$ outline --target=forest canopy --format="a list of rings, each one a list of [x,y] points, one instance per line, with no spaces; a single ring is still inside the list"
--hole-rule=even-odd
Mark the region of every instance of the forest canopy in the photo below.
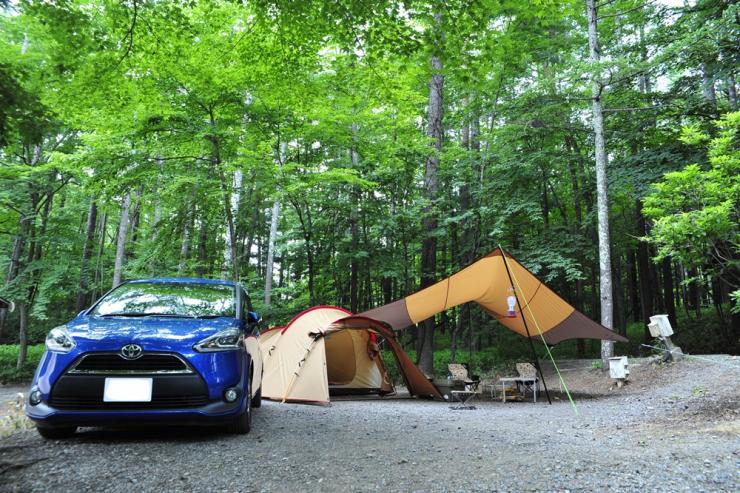
[[[641,339],[648,316],[667,312],[673,324],[697,327],[694,349],[738,351],[740,172],[736,70],[740,59],[740,4],[722,0],[674,1],[451,0],[227,1],[78,0],[37,2],[0,1],[0,296],[15,301],[15,312],[0,309],[0,342],[41,341],[50,328],[66,321],[123,279],[169,276],[230,278],[243,282],[269,326],[283,323],[301,310],[317,304],[339,305],[358,312],[399,299],[502,245],[578,309],[604,324],[602,289],[609,289],[608,326],[625,335],[633,322]],[[472,306],[443,312],[403,340],[417,349],[421,368],[429,370],[434,349],[480,348],[502,342],[496,323]],[[597,163],[605,170],[604,195],[597,191]],[[605,217],[609,242],[598,244]]]

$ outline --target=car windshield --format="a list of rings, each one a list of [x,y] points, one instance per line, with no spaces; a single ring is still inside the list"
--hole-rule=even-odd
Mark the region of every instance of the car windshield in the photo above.
[[[125,283],[105,296],[92,311],[91,315],[104,317],[111,316],[143,317],[150,316],[187,317],[235,317],[235,287],[227,285],[198,283],[168,282],[156,282],[140,283]]]

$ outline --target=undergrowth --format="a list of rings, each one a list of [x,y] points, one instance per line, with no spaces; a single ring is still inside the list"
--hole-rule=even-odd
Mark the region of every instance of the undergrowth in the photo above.
[[[44,344],[30,345],[28,348],[27,360],[20,370],[16,368],[19,348],[18,344],[10,344],[6,345],[0,345],[0,383],[4,384],[16,382],[23,382],[31,379],[44,351]]]

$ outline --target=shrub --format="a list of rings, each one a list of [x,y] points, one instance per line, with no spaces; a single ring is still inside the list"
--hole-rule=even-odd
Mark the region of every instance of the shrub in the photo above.
[[[19,346],[16,344],[0,345],[0,383],[4,384],[12,382],[21,382],[30,380],[40,360],[45,348],[43,344],[32,345],[28,346],[28,354],[26,362],[20,370],[16,369]]]

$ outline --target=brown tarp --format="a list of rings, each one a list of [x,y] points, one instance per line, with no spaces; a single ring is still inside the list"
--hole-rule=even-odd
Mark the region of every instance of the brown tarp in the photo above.
[[[335,322],[329,327],[329,331],[348,329],[366,329],[374,331],[383,337],[397,360],[399,366],[407,388],[410,394],[419,397],[435,398],[442,399],[441,395],[437,389],[424,375],[412,361],[402,348],[390,326],[382,322],[360,315],[346,317]]]
[[[525,337],[529,336],[553,345],[565,340],[579,338],[600,339],[627,342],[626,338],[591,320],[565,301],[509,254],[498,248],[487,255],[446,279],[395,302],[365,312],[359,315],[387,323],[396,331],[420,322],[436,314],[464,303],[473,301],[477,303],[488,313],[509,329]],[[514,304],[512,313],[510,302],[511,295],[518,303]],[[522,307],[524,318],[518,307]]]

